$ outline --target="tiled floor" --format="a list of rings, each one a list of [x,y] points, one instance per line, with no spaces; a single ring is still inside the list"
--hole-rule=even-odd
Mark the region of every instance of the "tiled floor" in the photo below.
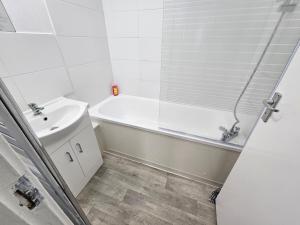
[[[87,186],[78,197],[79,202],[93,225],[197,225],[216,225],[215,208],[208,200],[209,195],[216,187],[203,183],[195,182],[130,161],[108,154],[104,155],[104,164]]]

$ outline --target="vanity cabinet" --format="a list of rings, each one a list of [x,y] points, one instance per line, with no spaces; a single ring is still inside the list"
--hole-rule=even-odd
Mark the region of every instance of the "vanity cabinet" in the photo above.
[[[100,152],[94,131],[94,130],[89,127],[83,130],[80,134],[71,139],[70,143],[79,162],[83,172],[85,176],[89,176],[93,170],[95,166],[96,165],[100,165],[98,164],[102,163],[100,158],[97,153]]]
[[[82,184],[84,179],[84,175],[76,156],[75,155],[71,146],[68,142],[67,144],[65,144],[52,154],[51,157],[55,165],[64,179],[65,181],[68,185],[73,194],[76,195],[81,191]]]
[[[72,192],[76,197],[85,186],[100,167],[103,163],[100,148],[97,141],[88,113],[87,112],[85,117],[73,132],[64,137],[61,137],[60,140],[55,141],[54,144],[46,146],[45,147],[57,168]]]

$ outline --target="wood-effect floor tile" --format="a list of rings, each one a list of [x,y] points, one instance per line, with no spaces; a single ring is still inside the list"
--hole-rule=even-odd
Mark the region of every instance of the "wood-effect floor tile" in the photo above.
[[[120,220],[119,219],[112,216],[97,209],[93,207],[90,211],[87,216],[90,221],[92,225],[127,225],[124,221]]]
[[[157,170],[141,164],[137,163],[121,158],[116,157],[112,155],[106,155],[104,158],[104,167],[105,167],[112,170],[117,171],[123,174],[136,179],[140,181],[141,182],[145,182],[152,187],[165,187],[167,180],[167,173],[162,171]]]
[[[209,198],[212,192],[218,187],[203,183],[197,182],[180,177],[175,175],[169,174],[167,178],[167,180],[166,189],[179,194],[182,195],[187,196],[191,198],[207,204],[213,206],[209,201]]]
[[[183,211],[173,207],[166,205],[162,204],[160,201],[147,196],[137,192],[130,190],[129,189],[126,195],[125,194],[124,202],[129,205],[133,207],[150,213],[175,225],[206,225],[205,221],[202,220],[198,218],[198,217],[188,213],[183,212]]]
[[[216,225],[215,206],[208,202],[208,198],[211,193],[216,187],[209,184],[196,182],[143,165],[112,155],[108,154],[104,156],[104,164],[95,175],[77,198],[84,211],[87,215],[93,225],[140,225]]]

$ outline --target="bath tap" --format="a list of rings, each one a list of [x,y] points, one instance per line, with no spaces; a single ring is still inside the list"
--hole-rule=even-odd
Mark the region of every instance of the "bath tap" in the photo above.
[[[221,141],[226,142],[228,142],[234,138],[238,136],[240,129],[239,127],[234,126],[229,130],[224,127],[221,126],[219,129],[224,132],[223,133],[222,136]]]
[[[31,110],[33,111],[34,115],[35,116],[43,114],[42,113],[42,109],[43,111],[44,107],[40,107],[35,103],[29,103],[28,105]]]

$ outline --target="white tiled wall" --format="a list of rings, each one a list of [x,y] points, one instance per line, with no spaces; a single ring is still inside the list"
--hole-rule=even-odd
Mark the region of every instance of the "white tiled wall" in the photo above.
[[[63,66],[63,60],[61,56],[59,48],[53,35],[45,34],[39,34],[17,33],[0,33],[0,55],[3,63],[6,67],[10,75],[15,75],[32,72],[36,71],[43,70],[55,67]]]
[[[101,0],[86,0],[82,1],[76,0],[47,0],[49,10],[56,33],[57,40],[70,76],[74,90],[74,92],[69,96],[79,100],[87,101],[92,105],[99,102],[111,94],[110,89],[112,82],[112,74],[106,32],[104,17]]]
[[[120,92],[122,93],[153,98],[158,98],[159,96],[161,49],[162,21],[162,16],[163,0],[103,0],[103,4],[106,22],[108,39],[111,56],[112,66],[114,78],[114,82],[120,86]]]
[[[7,72],[3,64],[4,63],[0,61],[0,76],[2,76],[6,74]]]
[[[5,71],[1,75],[1,76],[23,111],[27,108],[27,104],[31,102],[35,102],[39,104],[60,96],[68,94],[72,92],[72,86],[65,67],[64,62],[55,38],[53,35],[49,34],[17,33],[10,33],[0,32],[0,60]]]
[[[8,6],[7,10],[15,26],[17,33],[10,33],[0,32],[0,75],[23,110],[26,110],[28,102],[35,102],[39,104],[59,96],[63,95],[88,102],[92,105],[102,100],[110,95],[110,89],[112,81],[112,74],[103,12],[102,7],[101,0],[31,0],[20,8],[17,0],[5,0],[4,3]]]
[[[103,16],[102,9],[96,9],[96,10],[84,7],[60,0],[47,0],[48,8],[50,12],[51,18],[52,18],[55,30],[58,35],[69,36],[78,36],[97,37],[101,37],[106,36],[105,24]]]
[[[29,32],[48,33],[52,33],[52,28],[47,11],[47,8],[43,0],[28,0],[24,1],[14,0],[1,0],[15,28],[19,32]]]

